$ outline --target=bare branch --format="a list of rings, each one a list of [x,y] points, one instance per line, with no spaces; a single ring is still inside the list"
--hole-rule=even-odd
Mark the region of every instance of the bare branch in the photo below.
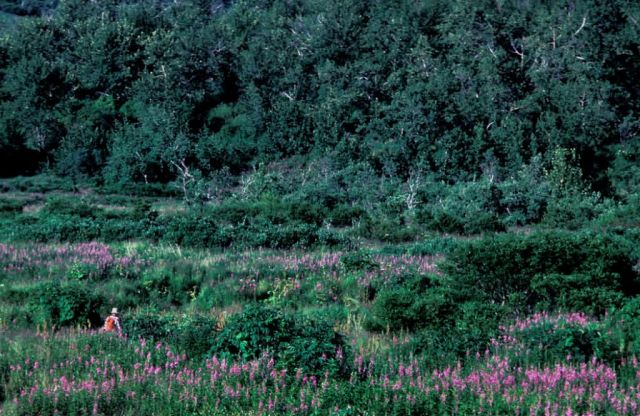
[[[519,50],[516,47],[513,42],[512,40],[510,44],[513,52],[514,53],[522,58],[524,57],[524,54],[523,49]]]
[[[514,53],[520,57],[520,65],[522,69],[524,66],[524,45],[522,45],[520,49],[517,48],[513,42],[512,40],[510,43],[513,53]]]
[[[193,176],[189,171],[189,169],[186,165],[183,159],[179,161],[180,165],[173,161],[169,162],[179,171],[180,175],[182,184],[181,183],[182,192],[183,190],[185,200],[188,200],[188,185],[196,179]]]
[[[291,101],[294,101],[294,99],[289,93],[285,92],[281,92],[280,94],[285,97]]]
[[[585,27],[586,21],[586,16],[584,16],[582,22],[581,26],[578,29],[574,34],[574,36],[578,35],[583,28]]]

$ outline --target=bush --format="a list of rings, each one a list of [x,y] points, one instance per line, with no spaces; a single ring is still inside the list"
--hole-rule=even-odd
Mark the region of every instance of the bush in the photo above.
[[[463,183],[448,188],[436,187],[431,191],[438,193],[422,195],[428,201],[438,200],[439,204],[428,204],[417,210],[415,220],[430,230],[447,233],[470,235],[488,232],[500,232],[506,229],[500,217],[504,210],[500,200],[502,196],[500,190],[494,185],[486,181]]]
[[[20,176],[2,181],[2,192],[22,192],[43,193],[53,191],[73,191],[74,187],[70,180],[55,176],[44,174],[32,176]]]
[[[193,247],[211,247],[217,245],[217,225],[214,218],[191,213],[187,215],[171,217],[167,222],[162,238],[163,242]]]
[[[580,311],[592,315],[603,315],[610,307],[621,305],[624,295],[617,289],[601,285],[595,280],[593,275],[587,274],[538,274],[531,281],[531,287],[538,298],[537,305],[537,310],[549,310]]]
[[[221,222],[226,222],[235,225],[239,225],[253,220],[259,218],[273,224],[287,224],[291,222],[297,222],[306,224],[321,225],[327,215],[325,208],[318,204],[314,204],[304,201],[294,201],[284,202],[274,199],[266,199],[255,202],[235,201],[230,202],[226,202],[221,205],[208,210],[208,214],[215,217]]]
[[[22,211],[25,204],[24,202],[19,200],[7,198],[0,198],[0,215],[5,214],[14,214]]]
[[[393,243],[398,243],[414,241],[421,232],[414,226],[404,224],[402,219],[394,218],[373,218],[368,216],[363,219],[360,225],[356,230],[357,235],[364,238],[371,239]]]
[[[90,205],[84,201],[76,197],[50,197],[40,212],[41,216],[49,217],[53,215],[66,216],[75,216],[83,218],[95,218],[99,211],[102,211],[98,208]]]
[[[480,302],[465,302],[460,304],[450,318],[453,322],[444,325],[427,327],[417,332],[409,346],[411,352],[431,357],[434,365],[449,365],[453,362],[459,361],[478,352],[482,353],[488,348],[491,339],[497,336],[501,321],[510,313],[509,309],[501,305],[491,304]]]
[[[245,307],[244,312],[232,316],[222,331],[218,335],[209,354],[233,357],[238,355],[244,359],[258,358],[263,352],[272,354],[280,368],[294,369],[299,368],[306,374],[322,375],[328,371],[331,375],[345,376],[349,373],[348,365],[349,361],[346,355],[347,347],[342,336],[334,331],[329,323],[322,320],[312,319],[299,315],[287,314],[281,310],[267,307],[257,304],[252,304]],[[339,349],[345,355],[342,359],[338,354]]]
[[[36,222],[25,228],[20,232],[19,239],[23,241],[32,240],[39,242],[49,242],[53,241],[60,242],[76,242],[96,240],[100,238],[100,224],[90,218],[81,218],[69,216],[52,216],[50,217],[42,217]]]
[[[341,231],[328,227],[322,227],[317,229],[315,233],[317,237],[317,244],[322,246],[329,247],[352,247],[354,244],[352,240]]]
[[[296,247],[311,247],[317,240],[317,226],[309,224],[296,222],[293,222],[282,226],[276,225],[267,226],[265,230],[267,239],[264,245],[267,247],[277,249],[288,249]]]
[[[142,338],[165,342],[183,352],[190,358],[204,358],[213,345],[216,335],[217,319],[204,315],[169,315],[161,314],[154,310],[150,309],[135,312],[129,315],[125,315],[122,320],[123,330],[130,338]]]
[[[344,255],[339,259],[344,269],[348,272],[365,270],[367,271],[374,270],[379,268],[379,264],[373,259],[372,253],[362,250],[358,250],[360,251],[350,252]]]
[[[141,294],[145,300],[159,307],[168,307],[184,305],[191,301],[193,296],[198,292],[201,282],[196,275],[188,270],[183,273],[178,273],[165,267],[160,269],[151,269],[145,272],[141,279],[142,281]]]
[[[612,312],[607,321],[609,327],[618,332],[621,339],[619,345],[621,352],[625,353],[629,356],[640,356],[640,295],[627,300],[620,308]]]
[[[35,322],[42,324],[52,324],[56,326],[69,326],[78,324],[83,325],[88,324],[95,327],[101,325],[101,318],[98,312],[104,300],[96,296],[84,283],[76,282],[68,282],[62,283],[54,281],[43,283],[34,289],[34,295],[30,297],[28,307]]]
[[[514,335],[518,343],[518,347],[527,352],[525,365],[547,365],[551,363],[565,361],[570,357],[571,361],[580,363],[585,362],[594,357],[611,365],[618,364],[621,357],[618,345],[619,339],[608,334],[605,326],[599,322],[590,322],[585,325],[568,322],[548,323],[543,321],[519,331]]]
[[[541,223],[548,227],[576,230],[585,226],[609,210],[608,205],[612,202],[603,203],[600,196],[596,193],[584,194],[572,195],[559,198],[554,198],[550,199],[544,216]]]
[[[455,299],[452,292],[447,288],[439,285],[437,281],[428,276],[420,275],[418,276],[401,276],[387,286],[379,289],[373,303],[371,317],[366,324],[370,330],[390,329],[396,331],[403,329],[414,330],[419,328],[447,326],[453,322],[454,312],[456,310]]]
[[[463,297],[510,305],[519,310],[529,310],[540,301],[552,306],[569,306],[580,297],[572,292],[569,300],[566,296],[570,293],[558,285],[565,287],[569,284],[556,276],[573,276],[573,282],[581,285],[570,290],[596,289],[603,291],[603,304],[598,306],[599,311],[614,304],[620,296],[613,296],[611,291],[627,296],[637,294],[640,288],[629,244],[621,237],[587,232],[578,234],[567,232],[540,232],[529,235],[510,235],[496,236],[462,244],[452,252],[441,268],[451,277],[451,284]]]
[[[340,227],[348,227],[353,225],[354,221],[357,221],[366,216],[366,211],[361,207],[344,204],[340,204],[333,208],[328,216],[330,221],[333,226]]]

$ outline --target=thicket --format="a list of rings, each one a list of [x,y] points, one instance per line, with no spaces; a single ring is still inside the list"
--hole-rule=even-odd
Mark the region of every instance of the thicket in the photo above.
[[[450,276],[449,284],[451,288],[465,296],[487,302],[506,305],[520,312],[530,312],[534,310],[578,310],[593,314],[602,314],[612,307],[619,306],[624,298],[640,294],[640,281],[634,268],[637,260],[634,256],[632,243],[622,236],[597,232],[586,231],[575,233],[557,231],[553,232],[539,232],[528,235],[517,235],[509,234],[487,238],[459,246],[450,253],[442,269]]]
[[[599,195],[625,201],[638,189],[638,87],[628,75],[639,71],[638,4],[622,0],[561,2],[478,2],[426,0],[417,2],[323,1],[118,1],[65,0],[0,3],[0,10],[29,16],[4,31],[0,45],[0,164],[4,177],[48,170],[66,177],[77,190],[87,180],[106,189],[163,193],[161,184],[172,184],[171,192],[193,202],[222,200],[232,193],[249,198],[269,192],[272,196],[293,195],[334,211],[333,223],[348,225],[360,215],[352,207],[367,210],[384,195],[386,213],[404,207],[403,223],[391,223],[375,233],[420,221],[439,231],[473,233],[479,230],[500,230],[506,224],[538,222],[546,213],[549,224],[569,223],[599,216]],[[445,199],[439,197],[436,184],[483,183],[469,189],[461,185]],[[555,191],[573,186],[569,177],[576,172],[584,179],[582,193]],[[558,165],[558,151],[572,155],[566,165]],[[474,208],[460,211],[461,202]]]

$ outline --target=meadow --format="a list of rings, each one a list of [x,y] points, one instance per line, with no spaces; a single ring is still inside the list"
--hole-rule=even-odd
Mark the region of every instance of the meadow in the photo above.
[[[40,243],[15,239],[0,245],[0,410],[7,415],[335,414],[406,414],[635,415],[640,404],[638,258],[633,233],[538,230],[470,238],[437,238],[405,244],[279,249],[192,248],[146,241]],[[122,310],[123,336],[99,332],[98,328],[112,306]]]
[[[625,0],[538,1],[534,0],[0,0],[0,415],[492,415],[640,415],[640,84],[628,75],[640,73],[640,2]],[[121,311],[122,335],[99,331],[112,307]]]

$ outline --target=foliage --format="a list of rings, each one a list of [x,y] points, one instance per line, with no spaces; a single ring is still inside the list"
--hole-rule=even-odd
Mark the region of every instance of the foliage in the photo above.
[[[123,332],[133,339],[147,339],[151,341],[159,341],[168,343],[191,358],[198,358],[205,357],[214,343],[216,335],[217,322],[215,318],[202,315],[173,315],[161,314],[153,310],[141,310],[127,315],[123,316]]]
[[[99,326],[100,322],[98,311],[104,301],[94,294],[83,284],[79,282],[48,282],[39,285],[33,289],[35,293],[29,297],[29,308],[33,321],[39,324],[60,326],[77,325]]]
[[[552,308],[563,307],[571,309],[577,308],[602,313],[609,307],[618,304],[622,296],[635,295],[639,289],[637,273],[633,269],[634,263],[628,241],[613,235],[585,232],[574,234],[563,232],[537,232],[529,235],[506,235],[486,238],[460,246],[451,253],[443,267],[451,279],[451,286],[465,297],[508,304],[520,310],[529,310],[540,303]]]
[[[274,356],[283,368],[301,368],[305,373],[322,375],[327,371],[333,375],[346,375],[349,370],[345,358],[337,356],[339,349],[341,354],[347,354],[348,348],[341,335],[335,332],[329,324],[320,320],[291,315],[279,310],[255,304],[246,306],[242,313],[231,317],[220,334],[216,338],[210,353],[231,357],[239,356],[244,359],[257,358],[266,353]]]
[[[411,276],[402,278],[399,282],[378,289],[372,308],[372,320],[369,324],[373,329],[390,328],[396,331],[402,329],[414,330],[418,328],[433,327],[448,327],[453,322],[452,314],[456,309],[454,298],[449,290],[438,285],[436,280],[428,276]]]
[[[398,211],[409,224],[418,211],[428,228],[447,232],[468,233],[502,230],[505,222],[496,216],[507,214],[510,225],[540,221],[550,201],[549,224],[558,224],[577,207],[587,218],[598,214],[599,197],[567,198],[566,191],[580,179],[580,191],[593,190],[601,196],[629,197],[637,187],[638,88],[625,75],[639,70],[637,5],[618,0],[582,0],[568,8],[561,3],[485,3],[425,1],[378,2],[276,1],[270,3],[142,0],[136,1],[35,0],[18,2],[6,0],[0,6],[4,12],[30,16],[4,32],[0,46],[0,148],[4,175],[54,172],[63,175],[73,190],[90,180],[113,189],[181,195],[191,203],[214,200],[228,192],[227,184],[239,184],[241,199],[256,200],[267,194],[291,195],[334,211],[325,217],[335,226],[348,226],[370,213],[371,202],[384,201],[386,211]],[[486,191],[506,212],[462,210],[459,202],[470,204],[486,200]],[[424,189],[437,184],[462,184],[440,201],[424,198]]]

